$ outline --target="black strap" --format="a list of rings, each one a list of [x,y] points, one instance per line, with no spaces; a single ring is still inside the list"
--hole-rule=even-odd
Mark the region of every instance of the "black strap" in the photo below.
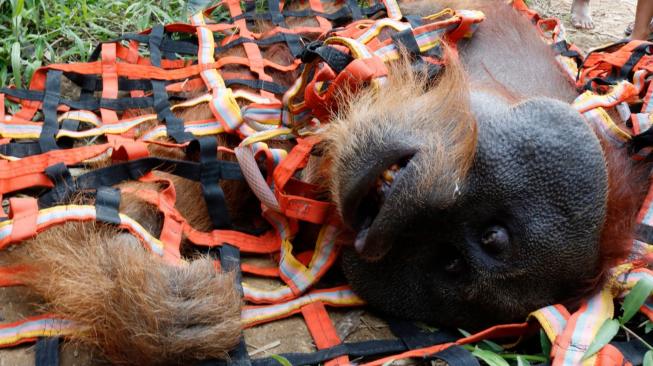
[[[42,337],[37,340],[35,348],[35,366],[59,366],[59,349],[60,337]]]
[[[6,144],[0,145],[0,154],[8,156],[16,157],[21,158],[28,156],[37,155],[42,153],[41,148],[38,141],[21,141],[19,142],[13,142]]]
[[[564,40],[556,43],[552,45],[554,53],[567,57],[574,59],[575,63],[579,67],[583,64],[583,57],[577,51],[573,51],[569,49],[569,44]]]
[[[420,50],[419,46],[411,29],[407,29],[391,35],[394,44],[399,48],[405,48],[410,54],[412,61],[412,68],[418,73],[424,73],[429,80],[435,80],[439,75],[443,69],[442,65],[430,62],[424,60],[422,56],[429,56],[438,59],[442,59],[442,47],[438,45],[423,53]],[[414,19],[413,21],[417,23],[421,23],[421,19]]]
[[[190,55],[197,55],[198,51],[198,47],[196,38],[192,38],[189,40],[174,40],[166,36],[161,43],[160,48],[167,58],[172,58],[170,57],[173,53]],[[151,37],[147,34],[127,33],[113,39],[105,41],[97,45],[89,57],[89,61],[94,61],[98,60],[101,52],[101,47],[102,43],[115,43],[123,41],[135,41],[144,44],[148,44]]]
[[[318,57],[322,59],[334,72],[339,73],[347,67],[352,62],[354,58],[350,55],[335,48],[327,45],[324,45],[322,41],[313,41],[306,46],[304,51],[301,56],[302,63],[310,63]]]
[[[445,361],[447,365],[452,366],[481,366],[478,360],[472,353],[460,346],[454,345],[436,354],[429,356],[424,359],[429,360],[438,360]]]
[[[653,242],[653,227],[645,224],[638,224],[636,230],[636,239],[643,242],[649,243]]]
[[[136,180],[145,174],[155,169],[163,171],[185,178],[195,181],[200,181],[201,170],[200,163],[193,162],[152,157],[148,157],[97,169],[79,176],[76,180],[77,186],[81,189],[95,189],[102,186],[112,186],[127,180]],[[218,161],[215,163],[220,165],[221,179],[232,180],[242,180],[243,176],[237,163],[226,161]]]
[[[224,244],[219,247],[219,253],[222,270],[230,272],[233,271],[235,274],[235,285],[241,295],[243,294],[242,281],[242,274],[240,268],[240,250],[236,247],[229,244]]]
[[[351,12],[351,16],[352,20],[356,21],[357,20],[363,19],[363,13],[361,8],[356,0],[347,0],[346,4],[345,5],[349,10]]]
[[[235,84],[247,86],[254,89],[258,89],[268,91],[277,94],[282,94],[286,92],[288,88],[277,83],[259,79],[255,80],[245,79],[225,79],[225,83],[228,87]],[[94,75],[84,75],[73,73],[64,73],[68,78],[83,89],[91,91],[98,91],[102,90],[102,82]],[[132,90],[148,91],[152,90],[152,80],[135,80],[122,77],[118,79],[118,89],[121,91],[134,91]],[[167,85],[169,81],[161,81]]]
[[[649,43],[644,43],[635,48],[632,52],[629,58],[626,62],[622,67],[620,71],[620,78],[624,79],[628,78],[630,74],[633,70],[636,65],[643,57],[647,55],[651,55],[653,50],[653,44]]]
[[[224,271],[235,272],[235,286],[241,295],[243,295],[242,280],[242,274],[240,268],[240,252],[237,247],[227,244],[223,244],[219,249],[221,266]],[[248,366],[252,364],[248,354],[244,337],[241,336],[241,340],[236,348],[229,352],[229,356],[231,360],[231,365],[242,366]]]
[[[140,159],[113,165],[91,171],[73,179],[65,165],[60,163],[47,168],[45,172],[55,185],[51,190],[39,197],[39,207],[44,208],[66,201],[72,193],[78,190],[93,190],[103,187],[109,187],[128,180],[136,180],[152,170],[157,169],[191,180],[200,181],[201,173],[201,163],[152,157]],[[218,160],[212,164],[220,165],[219,171],[221,179],[230,180],[242,180],[243,176],[237,163]]]
[[[127,109],[141,109],[153,107],[154,101],[152,97],[128,97],[124,98],[98,98],[75,101],[66,99],[60,99],[59,104],[68,106],[72,109],[83,110],[98,110],[102,108],[118,111],[123,111]],[[16,89],[0,88],[0,92],[14,97],[20,99],[35,101],[43,101],[45,96],[45,92],[21,89]]]
[[[216,138],[212,137],[204,137],[192,142],[191,149],[199,146],[200,158],[200,181],[204,197],[208,211],[215,229],[227,229],[231,228],[231,221],[229,217],[225,195],[219,183],[222,178],[222,170],[223,164],[217,158],[218,147]]]
[[[167,92],[165,88],[165,83],[160,80],[152,80],[152,87],[154,99],[154,108],[160,121],[164,121],[167,128],[167,134],[178,143],[186,142],[194,139],[192,135],[184,130],[184,125],[183,120],[174,115],[170,108],[170,104]],[[149,41],[150,59],[153,66],[161,67],[161,51],[160,46],[162,42],[164,29],[162,25],[155,25],[152,29],[150,34]]]
[[[79,120],[71,119],[65,119],[62,121],[61,128],[62,130],[73,131],[78,131],[80,125],[80,121]]]
[[[614,346],[621,352],[624,357],[634,365],[641,365],[643,362],[644,356],[648,350],[646,346],[642,344],[642,342],[638,340],[630,340],[632,341],[613,342],[609,343]]]
[[[95,75],[86,75],[70,72],[65,72],[64,75],[75,84],[85,90],[92,91],[98,91],[102,90],[102,81]],[[137,90],[148,91],[152,89],[151,80],[147,80],[143,79],[139,80],[133,79],[129,79],[125,77],[118,77],[118,89],[122,91],[130,91]]]
[[[409,28],[391,35],[394,44],[399,48],[404,48],[413,55],[419,55],[420,53],[419,45],[418,44],[411,29]]]
[[[413,29],[418,28],[418,27],[423,25],[424,23],[422,19],[422,17],[415,15],[405,15],[404,17],[409,23]]]
[[[456,339],[456,336],[449,332],[443,330],[432,332],[428,332],[421,329],[412,322],[406,320],[390,318],[386,320],[393,334],[399,338],[406,346],[407,349],[417,349],[427,347],[432,345],[446,343]]]
[[[268,10],[270,15],[270,21],[274,24],[281,27],[287,27],[285,20],[285,18],[281,13],[280,8],[280,4],[279,0],[268,0],[267,2],[268,6]]]
[[[63,203],[69,199],[71,194],[77,190],[75,183],[67,167],[62,163],[58,163],[45,169],[45,174],[50,178],[54,185],[52,189],[40,197],[39,196],[38,203],[40,208],[44,208]]]
[[[59,148],[56,142],[56,135],[58,131],[57,108],[61,98],[61,81],[62,71],[58,70],[50,70],[47,72],[45,89],[43,100],[42,108],[44,116],[44,120],[41,133],[39,139],[39,144],[41,151],[45,152]]]
[[[317,365],[326,361],[342,356],[347,355],[352,359],[366,357],[382,357],[407,351],[408,349],[404,343],[400,340],[372,340],[370,341],[343,343],[336,346],[310,353],[286,353],[278,355],[288,360],[293,365]],[[273,358],[269,357],[267,358],[254,359],[251,361],[253,366],[279,366],[279,362]],[[224,366],[233,365],[229,361],[221,360],[211,360],[199,364],[202,366]],[[453,356],[445,354],[442,356],[453,359]]]
[[[117,225],[121,223],[119,212],[121,197],[120,190],[112,187],[101,187],[97,189],[95,205],[96,207],[96,221]]]
[[[653,127],[637,135],[633,136],[631,140],[628,143],[628,150],[631,154],[639,152],[642,149],[646,147],[653,146]]]
[[[253,89],[262,90],[268,91],[275,94],[283,94],[289,89],[284,86],[277,83],[259,79],[255,80],[241,79],[225,79],[224,81],[226,86],[229,87],[233,85],[241,85],[249,87]]]

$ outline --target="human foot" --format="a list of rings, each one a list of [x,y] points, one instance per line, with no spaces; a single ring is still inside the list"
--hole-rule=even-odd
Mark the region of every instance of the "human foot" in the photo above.
[[[581,29],[590,29],[594,28],[589,3],[590,0],[573,0],[571,12],[571,22],[574,27]]]

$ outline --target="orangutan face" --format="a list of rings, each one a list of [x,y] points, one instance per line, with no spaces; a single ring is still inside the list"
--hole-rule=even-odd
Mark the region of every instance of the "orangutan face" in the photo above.
[[[471,97],[457,94],[449,81],[443,80],[437,89],[420,92],[393,89],[375,96],[364,96],[336,121],[330,133],[334,198],[345,223],[357,233],[354,247],[345,253],[343,261],[344,271],[355,291],[373,307],[387,314],[439,324],[473,329],[500,322],[523,321],[526,315],[540,307],[566,300],[576,295],[598,276],[599,237],[605,218],[607,191],[607,175],[602,150],[597,138],[578,113],[566,104],[549,99],[533,99],[511,104],[496,100],[489,94],[474,93]]]

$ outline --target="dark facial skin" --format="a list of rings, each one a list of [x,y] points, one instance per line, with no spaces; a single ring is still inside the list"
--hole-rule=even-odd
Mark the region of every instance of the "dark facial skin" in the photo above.
[[[397,316],[450,326],[477,329],[491,324],[524,320],[528,313],[540,307],[565,300],[597,275],[599,234],[604,220],[607,189],[607,176],[601,148],[594,134],[577,113],[564,103],[548,99],[536,99],[511,107],[497,105],[477,112],[478,142],[474,162],[455,200],[444,207],[435,197],[442,197],[437,187],[432,187],[432,195],[402,195],[401,202],[390,201],[401,214],[395,220],[384,218],[384,231],[393,233],[382,238],[369,234],[367,246],[388,246],[390,250],[379,260],[371,262],[351,249],[343,258],[344,271],[355,291],[379,311]],[[429,159],[418,151],[403,171],[404,175],[393,189],[408,190],[420,173],[411,168],[418,159]],[[472,103],[485,100],[483,94],[472,97]],[[364,159],[373,157],[375,152],[370,152]]]

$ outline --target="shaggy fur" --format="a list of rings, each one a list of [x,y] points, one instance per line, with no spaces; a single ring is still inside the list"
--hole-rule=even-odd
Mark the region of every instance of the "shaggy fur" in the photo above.
[[[443,187],[442,191],[452,193],[456,190],[456,185],[462,181],[473,161],[476,144],[476,124],[469,107],[469,94],[462,69],[455,56],[447,51],[445,72],[436,80],[429,80],[424,72],[415,72],[407,57],[391,66],[387,83],[378,91],[370,88],[361,92],[354,98],[344,94],[338,116],[328,125],[324,135],[327,144],[324,149],[329,170],[329,184],[332,198],[338,207],[342,208],[340,189],[342,175],[337,172],[350,171],[346,168],[352,157],[362,153],[358,150],[369,148],[369,141],[384,145],[383,141],[390,136],[398,136],[417,150],[423,151],[429,159],[415,160],[419,170],[417,189],[424,192],[434,186]],[[414,134],[405,135],[406,130],[411,130]],[[405,103],[406,100],[419,101],[414,103]],[[415,192],[404,192],[411,195]]]
[[[24,250],[16,250],[11,254],[14,263],[30,266],[33,270],[24,280],[28,288],[44,298],[46,310],[75,321],[82,331],[73,335],[72,339],[95,346],[113,363],[150,365],[161,364],[182,364],[190,360],[212,357],[223,358],[226,350],[231,348],[238,342],[240,325],[239,319],[240,297],[234,288],[232,274],[217,272],[211,260],[203,258],[175,267],[164,264],[143,249],[140,243],[133,237],[101,224],[89,223],[68,223],[53,228],[24,244]]]

